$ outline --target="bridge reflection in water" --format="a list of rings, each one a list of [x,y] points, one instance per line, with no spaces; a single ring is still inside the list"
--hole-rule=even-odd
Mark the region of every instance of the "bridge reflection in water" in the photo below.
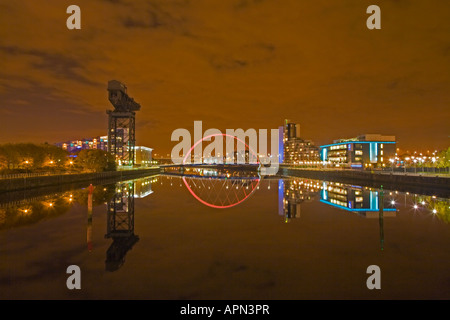
[[[170,172],[166,170],[163,176],[172,177],[179,177],[192,196],[201,203],[212,208],[221,209],[230,208],[240,204],[249,198],[258,188],[261,178],[255,170],[250,171],[240,170],[235,170],[225,167],[218,169],[214,169],[206,167],[186,167],[182,172],[176,171]]]
[[[385,203],[383,191],[352,185],[308,179],[294,178],[277,178],[278,188],[278,214],[284,217],[284,222],[289,223],[293,219],[301,218],[301,205],[319,198],[322,203],[355,213],[365,218],[379,218],[380,232],[380,243],[382,251],[384,247],[384,217],[396,217],[396,209],[389,203]],[[260,188],[261,181],[268,180],[268,189],[273,178],[261,177],[256,174],[222,172],[215,170],[197,168],[187,173],[166,173],[162,176],[169,179],[176,178],[180,179],[194,198],[204,205],[218,209],[227,209],[241,204]],[[115,187],[115,196],[108,202],[106,238],[112,238],[113,242],[107,251],[105,267],[106,271],[115,271],[123,265],[127,252],[139,241],[139,237],[134,234],[134,200],[136,196],[145,197],[153,192],[149,184],[147,189],[143,191],[143,187],[150,182],[139,181],[119,182]],[[135,191],[138,188],[142,191],[137,195]]]
[[[263,187],[269,188],[275,183],[278,187],[278,213],[283,217],[283,222],[290,222],[301,217],[301,206],[311,201],[318,200],[325,205],[358,215],[365,218],[377,218],[379,222],[380,246],[384,249],[384,218],[396,217],[397,213],[396,205],[401,204],[412,214],[420,211],[434,216],[450,224],[450,206],[448,198],[437,198],[433,196],[399,194],[394,191],[386,192],[382,190],[361,186],[299,178],[261,177],[255,173],[217,171],[199,168],[182,174],[175,174],[166,173],[158,178],[152,177],[130,181],[119,182],[114,185],[95,186],[92,191],[88,188],[48,194],[40,196],[4,200],[0,201],[0,230],[15,228],[35,224],[40,221],[55,218],[69,211],[76,202],[87,208],[86,238],[88,251],[93,250],[93,207],[106,203],[106,229],[105,238],[112,240],[106,252],[105,271],[116,271],[124,264],[126,255],[139,242],[139,236],[135,234],[135,199],[145,197],[152,194],[152,184],[158,179],[179,179],[180,186],[188,188],[189,192],[201,203],[209,207],[225,209],[234,207],[243,203]]]
[[[277,178],[278,188],[278,214],[284,217],[284,222],[289,223],[293,219],[301,218],[301,205],[319,198],[322,203],[347,211],[354,212],[363,217],[370,218],[379,218],[380,224],[380,243],[382,251],[384,247],[384,217],[395,217],[396,209],[389,203],[385,203],[383,191],[352,185],[347,185],[339,183],[297,178],[289,178],[285,179]],[[211,208],[222,209],[230,208],[242,203],[260,188],[260,183],[265,179],[257,175],[238,173],[221,172],[207,169],[196,169],[190,173],[174,174],[167,173],[161,176],[171,179],[180,179],[191,194],[201,203]],[[134,232],[134,201],[136,197],[145,197],[152,193],[151,184],[155,179],[150,180],[140,180],[116,183],[115,188],[115,194],[108,203],[107,210],[107,231],[105,237],[114,240],[106,252],[105,270],[110,271],[118,270],[125,261],[125,256],[140,239]],[[270,185],[272,178],[268,178],[268,190]]]

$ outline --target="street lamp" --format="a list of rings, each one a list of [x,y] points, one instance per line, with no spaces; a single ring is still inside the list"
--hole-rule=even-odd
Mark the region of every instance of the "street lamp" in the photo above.
[[[31,161],[27,160],[25,162],[24,160],[26,171],[27,174],[29,171],[30,166],[30,162]]]
[[[391,163],[392,172],[394,172],[394,162],[395,160],[391,158],[389,160]]]

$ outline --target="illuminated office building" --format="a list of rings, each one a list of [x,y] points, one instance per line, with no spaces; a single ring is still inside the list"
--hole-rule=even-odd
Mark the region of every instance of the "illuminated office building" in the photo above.
[[[87,138],[57,143],[55,145],[71,153],[77,152],[81,150],[90,149],[99,149],[107,152],[108,140],[108,136],[99,136],[94,138]],[[134,157],[136,166],[151,166],[152,160],[152,153],[153,149],[143,146],[135,146],[134,149]],[[119,133],[115,137],[119,139]]]
[[[319,160],[319,150],[314,144],[311,140],[306,140],[300,137],[300,125],[292,122],[289,120],[285,120],[284,126],[280,127],[280,134],[282,134],[282,138],[280,138],[280,163],[297,164],[301,164]]]
[[[135,155],[134,157],[135,161],[135,165],[140,166],[150,166],[152,161],[152,148],[150,148],[142,146],[135,146]]]
[[[395,144],[395,136],[386,136],[379,134],[366,134],[350,139],[342,139],[336,140],[331,144],[320,146],[320,160],[330,162],[335,165],[349,166],[353,168],[374,167],[384,167],[390,160],[395,158],[396,147]]]

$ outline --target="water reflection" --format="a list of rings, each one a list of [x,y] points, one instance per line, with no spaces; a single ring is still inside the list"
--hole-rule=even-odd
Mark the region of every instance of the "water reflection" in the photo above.
[[[381,189],[379,193],[379,202],[380,206],[379,211],[379,217],[380,235],[380,244],[381,250],[384,250],[384,191]]]
[[[43,196],[18,200],[8,203],[0,203],[0,230],[21,227],[33,224],[60,216],[66,213],[76,204],[82,205],[87,211],[86,238],[87,248],[90,253],[93,249],[93,207],[106,204],[106,211],[107,227],[105,238],[114,240],[106,252],[105,270],[110,271],[118,270],[123,264],[127,253],[140,238],[134,234],[134,198],[143,198],[153,193],[151,185],[157,179],[153,177],[131,181],[121,182],[112,185],[96,186],[91,185],[87,188],[59,193],[53,193]]]
[[[257,172],[245,171],[238,171],[222,169],[187,168],[181,172],[170,172],[165,174],[165,176],[172,177],[180,177],[183,183],[192,196],[201,203],[209,207],[220,209],[230,208],[240,204],[249,198],[258,188],[261,178]]]
[[[340,183],[298,178],[290,178],[278,179],[263,177],[254,174],[221,172],[212,170],[204,170],[198,169],[188,173],[163,175],[160,179],[168,179],[171,187],[173,178],[179,180],[177,185],[186,187],[198,201],[212,208],[230,208],[242,203],[259,190],[264,183],[269,190],[274,181],[278,186],[278,214],[283,216],[283,221],[287,223],[300,218],[303,204],[317,200],[326,205],[345,211],[354,213],[364,218],[379,219],[380,237],[380,247],[384,249],[384,218],[392,218],[397,216],[399,204],[403,206],[403,210],[410,214],[426,213],[446,223],[450,223],[450,200],[433,196],[404,193]],[[58,193],[52,193],[42,196],[0,203],[0,231],[34,224],[63,215],[77,203],[87,208],[86,240],[88,252],[93,250],[93,207],[106,204],[106,231],[105,238],[113,240],[106,253],[105,269],[111,271],[118,270],[123,264],[127,254],[139,240],[139,236],[135,234],[135,199],[147,197],[153,193],[152,184],[158,179],[154,177],[120,182],[112,185],[98,186]]]
[[[92,209],[93,205],[92,196],[94,188],[91,183],[88,189],[89,190],[88,199],[88,215],[87,234],[87,246],[89,251],[92,251],[92,246],[93,248],[92,241]]]
[[[27,202],[29,201],[5,205],[0,208],[0,230],[26,226],[34,224],[40,221],[56,217],[61,215],[68,211],[71,208],[72,204],[69,200],[71,198],[57,195],[49,195],[37,200]]]
[[[340,183],[296,178],[297,179],[278,180],[279,187],[278,208],[279,214],[284,216],[286,224],[294,218],[300,218],[301,208],[301,203],[313,201],[320,194],[320,202],[347,211],[353,212],[363,217],[370,218],[378,218],[380,230],[380,244],[381,250],[384,250],[384,217],[395,217],[397,208],[385,208],[384,192],[383,189],[377,190],[369,189],[354,185],[348,185]]]
[[[438,198],[432,196],[414,195],[414,198],[412,208],[416,211],[421,209],[429,211],[439,219],[446,223],[450,223],[450,199],[446,199],[446,200]]]
[[[57,193],[10,202],[0,201],[0,254],[6,262],[0,266],[0,287],[3,297],[20,297],[27,291],[30,297],[58,297],[58,289],[52,291],[55,275],[63,278],[66,265],[77,264],[84,270],[84,291],[89,297],[118,298],[117,281],[124,281],[126,295],[138,298],[176,298],[181,297],[228,298],[245,291],[244,298],[257,298],[322,297],[315,285],[322,281],[337,291],[324,292],[324,297],[351,297],[365,295],[364,291],[338,292],[344,280],[365,289],[364,282],[351,281],[354,274],[363,274],[367,263],[379,264],[390,272],[389,277],[406,280],[395,285],[402,290],[383,297],[407,298],[414,294],[434,298],[446,291],[448,231],[449,215],[450,204],[448,199],[340,183],[298,178],[274,178],[219,175],[215,172],[207,172],[202,176],[160,176],[157,185],[154,177]],[[200,198],[217,205],[234,202],[249,193],[247,200],[227,209],[216,209],[198,202],[186,188],[183,177]],[[420,278],[422,285],[417,288],[406,279]],[[114,280],[97,276],[114,271]],[[176,289],[173,294],[166,291],[167,287]],[[154,259],[148,260],[149,250]],[[224,295],[217,294],[224,287]],[[178,272],[181,264],[184,272]],[[222,187],[226,192],[217,192]]]
[[[379,218],[380,208],[385,216],[395,217],[396,209],[389,203],[385,202],[382,190],[378,190],[370,188],[366,188],[355,185],[349,185],[333,182],[322,182],[320,201],[326,204],[348,211],[354,212],[361,216],[368,218]]]
[[[450,199],[432,196],[384,191],[384,198],[380,201],[380,189],[371,188],[334,182],[330,182],[300,178],[268,179],[264,177],[220,174],[205,170],[204,175],[178,175],[179,181],[177,185],[187,187],[192,195],[203,204],[217,208],[228,208],[242,203],[261,188],[261,183],[266,183],[268,190],[273,182],[278,183],[278,214],[283,216],[285,222],[289,222],[293,219],[301,217],[301,204],[317,199],[324,204],[355,213],[366,218],[379,218],[381,206],[383,210],[383,217],[395,217],[397,211],[396,207],[401,204],[412,213],[425,212],[441,220],[446,223],[450,223]],[[111,185],[99,186],[57,193],[51,193],[44,196],[34,197],[7,202],[0,202],[0,230],[15,228],[33,224],[62,215],[70,210],[76,202],[88,209],[87,222],[87,236],[88,248],[92,251],[92,208],[107,203],[107,213],[108,229],[106,233],[107,238],[117,237],[120,232],[127,234],[134,231],[134,199],[146,197],[154,192],[151,186],[156,180],[155,176],[143,179],[121,182]],[[171,180],[174,175],[165,175],[159,178]],[[123,217],[126,224],[117,224]],[[124,227],[123,231],[118,227]]]
[[[116,183],[116,192],[112,199],[108,202],[107,215],[107,232],[105,237],[113,239],[113,241],[106,253],[105,270],[110,271],[114,271],[120,268],[124,263],[127,252],[139,241],[139,237],[134,234],[134,182]]]
[[[294,218],[300,218],[301,208],[301,204],[305,202],[310,202],[317,197],[319,187],[319,182],[317,181],[305,179],[278,179],[278,214],[284,216],[284,220],[287,224],[289,222]]]
[[[37,197],[26,198],[9,202],[0,203],[0,230],[21,227],[33,224],[60,216],[68,212],[76,203],[87,206],[89,201],[92,201],[92,206],[96,206],[106,202],[111,198],[114,189],[109,186],[102,188],[95,188],[91,194],[85,189],[74,190],[65,192],[55,193],[50,193],[46,195]],[[91,200],[88,199],[90,195]]]
[[[135,221],[134,217],[135,213],[135,198],[144,198],[153,193],[151,184],[157,180],[154,178],[147,178],[138,180],[115,183],[115,194],[108,203],[107,208],[107,230],[104,238],[111,238],[113,241],[108,249],[106,253],[105,270],[110,272],[118,270],[124,264],[126,255],[139,240],[139,236],[134,233],[134,229]]]

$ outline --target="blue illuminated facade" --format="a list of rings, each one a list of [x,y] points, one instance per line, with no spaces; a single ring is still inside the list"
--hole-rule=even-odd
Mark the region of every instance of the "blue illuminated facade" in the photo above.
[[[279,149],[278,151],[279,163],[284,163],[284,128],[285,127],[281,126],[279,128],[279,143],[278,147]]]
[[[356,212],[365,216],[368,212],[378,212],[380,209],[380,195],[378,191],[365,189],[359,186],[352,186],[329,182],[323,182],[323,187],[320,194],[320,202],[342,209],[347,211]],[[383,203],[383,211],[389,212],[391,211],[395,212],[396,210],[387,203]]]
[[[344,140],[338,140],[331,144],[320,146],[320,155],[321,161],[326,161],[336,165],[341,165],[353,168],[376,167],[382,167],[389,163],[389,159],[395,158],[396,147],[395,136],[384,136],[376,134],[372,134],[370,135],[364,135],[356,138]]]

